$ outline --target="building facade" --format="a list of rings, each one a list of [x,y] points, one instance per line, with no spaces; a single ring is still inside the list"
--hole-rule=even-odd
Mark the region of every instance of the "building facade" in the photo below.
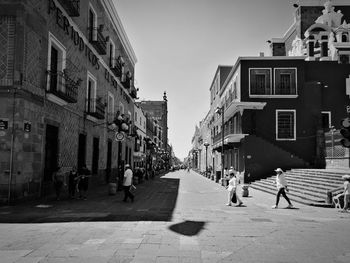
[[[276,166],[286,169],[307,167],[325,168],[330,153],[339,152],[337,165],[341,167],[349,167],[349,152],[339,144],[340,136],[333,135],[340,129],[340,120],[348,116],[346,110],[350,102],[350,25],[345,21],[350,21],[350,3],[346,1],[321,1],[300,1],[295,6],[295,20],[283,37],[270,39],[271,56],[239,57],[234,66],[218,67],[210,88],[210,110],[205,119],[209,120],[211,139],[213,175],[221,175],[223,168],[232,167],[239,172],[243,172],[246,183],[272,174]],[[197,149],[205,133],[206,125],[200,125],[200,130],[195,132],[196,141],[192,141],[192,150]]]
[[[94,180],[103,181],[115,176],[125,163],[132,163],[134,144],[134,138],[125,133],[124,140],[115,143],[115,130],[111,126],[116,114],[124,114],[125,121],[132,122],[134,114],[134,99],[138,96],[133,83],[134,69],[136,58],[112,1],[108,0],[73,1],[65,0],[44,0],[12,1],[0,0],[0,28],[3,47],[0,52],[0,116],[1,122],[0,141],[1,145],[0,188],[1,198],[11,200],[30,196],[45,195],[51,192],[52,173],[59,167],[67,171],[75,165],[79,170],[85,163],[92,172]]]
[[[146,115],[156,121],[156,126],[158,130],[158,135],[155,137],[161,137],[159,138],[161,139],[155,142],[159,148],[169,153],[169,149],[167,149],[168,141],[168,111],[167,104],[168,100],[167,97],[166,92],[164,92],[163,101],[142,101],[138,104],[142,109]],[[156,138],[154,139],[157,140]],[[159,135],[160,132],[160,136]]]

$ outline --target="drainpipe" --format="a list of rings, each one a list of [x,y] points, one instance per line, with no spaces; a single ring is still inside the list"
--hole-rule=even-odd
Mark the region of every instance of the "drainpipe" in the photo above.
[[[14,150],[15,132],[15,111],[16,93],[16,87],[13,87],[13,104],[12,119],[12,123],[11,140],[11,144],[10,163],[10,167],[8,185],[8,203],[10,206],[11,194],[11,189],[13,170],[13,166]]]

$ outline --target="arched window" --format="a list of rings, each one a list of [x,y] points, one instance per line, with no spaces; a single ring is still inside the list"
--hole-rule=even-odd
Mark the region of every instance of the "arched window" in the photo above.
[[[343,33],[342,36],[342,42],[349,42],[349,38],[348,33]]]

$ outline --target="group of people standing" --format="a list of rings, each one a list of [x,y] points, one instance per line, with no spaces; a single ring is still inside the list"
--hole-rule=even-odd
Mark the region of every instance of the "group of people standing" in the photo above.
[[[68,177],[68,190],[69,198],[74,199],[76,198],[75,194],[79,193],[78,199],[87,200],[87,194],[89,182],[89,178],[91,177],[91,173],[89,169],[84,165],[81,169],[77,170],[75,166],[70,170]],[[124,202],[128,202],[127,201],[129,197],[133,203],[134,199],[134,195],[131,193],[131,189],[136,187],[133,184],[133,173],[131,168],[129,164],[126,164],[123,178]],[[53,174],[52,178],[54,189],[55,189],[56,199],[60,200],[62,192],[64,186],[67,186],[66,178],[66,174],[61,167],[59,166]]]
[[[87,200],[87,193],[89,181],[91,174],[90,170],[84,165],[78,172],[74,165],[69,173],[68,178],[68,192],[71,199],[75,199],[75,192],[79,193],[78,199]],[[67,186],[66,178],[66,174],[61,167],[58,167],[52,176],[52,179],[56,195],[56,199],[60,201],[61,194],[64,186]]]

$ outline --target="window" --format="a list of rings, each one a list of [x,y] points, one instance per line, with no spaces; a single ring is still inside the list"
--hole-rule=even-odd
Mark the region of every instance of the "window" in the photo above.
[[[53,91],[60,91],[65,92],[64,78],[60,77],[65,69],[66,67],[66,50],[63,44],[61,44],[53,34],[49,33],[49,37],[48,58],[48,65],[47,69],[49,73],[48,81],[47,85],[48,85],[47,89]]]
[[[253,69],[249,69],[249,77],[250,95],[271,95],[271,69],[267,69],[261,68],[262,69],[257,69],[251,68]]]
[[[97,82],[95,77],[89,72],[87,74],[87,90],[86,99],[87,97],[86,103],[86,107],[88,112],[95,112],[96,106],[96,100],[97,86]]]
[[[119,105],[119,108],[120,114],[124,114],[124,106],[121,102]]]
[[[274,84],[275,86],[275,90],[274,95],[297,95],[296,80],[296,69],[294,68],[275,68],[274,71],[275,80]]]
[[[295,117],[296,111],[294,110],[277,110],[276,113],[276,140],[296,140],[296,122]]]
[[[237,81],[235,78],[233,85],[233,93],[232,91],[233,95],[233,98],[234,100],[238,98],[237,93]]]
[[[111,68],[115,67],[115,45],[114,43],[110,38],[109,43],[109,65]]]
[[[92,7],[90,3],[89,8],[88,20],[89,34],[89,41],[96,41],[97,39],[97,14],[93,7]]]
[[[113,121],[114,117],[114,97],[112,93],[108,92],[108,106],[107,104],[108,117],[109,121]]]
[[[328,131],[331,127],[331,112],[327,111],[327,112],[325,111],[323,112],[322,113],[322,126],[325,131]]]

